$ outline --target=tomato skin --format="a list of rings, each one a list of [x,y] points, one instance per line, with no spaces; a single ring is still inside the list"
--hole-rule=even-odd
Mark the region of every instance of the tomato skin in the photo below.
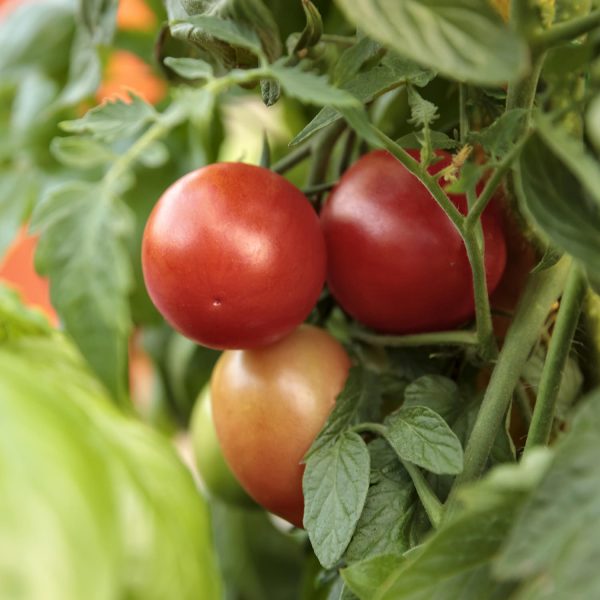
[[[214,422],[223,453],[232,470],[246,491],[263,507],[302,528],[304,505],[302,490],[303,465],[301,461],[324,424],[335,403],[335,398],[343,388],[351,362],[342,346],[326,332],[313,326],[303,325],[290,335],[274,344],[261,349],[225,352],[217,362],[211,382],[211,392]]]
[[[271,343],[289,333],[305,319],[317,301],[325,279],[326,267],[325,246],[318,218],[304,195],[284,178],[265,168],[239,163],[216,163],[189,173],[166,190],[154,208],[147,223],[142,244],[142,261],[145,283],[154,304],[172,326],[186,336],[206,346],[218,349],[257,347]]]
[[[245,492],[229,468],[224,458],[217,436],[213,420],[210,396],[210,386],[207,384],[200,393],[196,401],[192,415],[190,425],[195,462],[199,474],[209,493],[214,497],[226,503],[248,508],[257,506],[254,502]]]
[[[474,311],[471,270],[464,245],[454,226],[420,181],[387,151],[374,151],[359,159],[342,177],[323,208],[321,220],[328,251],[328,284],[333,294],[344,309],[363,324],[386,333],[405,334],[441,330],[457,326],[472,318]],[[488,287],[493,292],[502,274],[506,259],[506,253],[501,214],[491,205],[485,212],[482,219],[486,252],[485,263]],[[429,169],[434,174],[451,162],[450,154],[438,151],[442,159]],[[466,209],[466,197],[450,195],[450,199],[464,213]]]

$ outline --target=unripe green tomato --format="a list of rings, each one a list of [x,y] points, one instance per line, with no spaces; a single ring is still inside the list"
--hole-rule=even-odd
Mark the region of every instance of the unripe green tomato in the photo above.
[[[214,426],[210,398],[210,386],[207,384],[200,393],[196,401],[192,415],[190,427],[196,465],[198,472],[210,495],[229,504],[245,507],[257,507],[256,503],[250,498],[240,485],[224,459]]]

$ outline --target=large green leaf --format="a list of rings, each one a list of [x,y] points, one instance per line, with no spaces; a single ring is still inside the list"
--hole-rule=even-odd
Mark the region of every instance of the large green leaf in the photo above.
[[[525,73],[528,66],[528,55],[525,43],[504,25],[489,3],[478,0],[336,0],[338,4],[350,21],[374,39],[388,46],[402,55],[452,78],[485,85],[498,84],[516,79]]]
[[[584,152],[580,146],[543,119],[537,119],[538,130],[526,144],[519,160],[520,184],[517,188],[521,202],[531,214],[538,225],[556,246],[580,260],[594,277],[600,277],[600,168],[595,160]]]
[[[91,374],[75,349],[59,334],[48,329],[20,327],[20,333],[0,344],[0,557],[0,597],[27,600],[66,600],[128,598],[132,600],[197,599],[217,600],[221,598],[219,577],[212,548],[208,510],[190,475],[165,439],[141,424],[120,414],[110,403],[101,385]],[[4,303],[0,318],[3,329],[23,320],[21,310]]]
[[[104,194],[99,188],[83,183],[70,183],[53,190],[33,214],[32,226],[41,233],[36,256],[36,265],[40,272],[49,276],[51,283],[51,298],[68,331],[100,378],[115,397],[120,400],[126,392],[127,341],[131,325],[127,295],[131,284],[131,268],[123,239],[130,229],[130,216],[126,208],[115,199]]]
[[[528,581],[517,598],[558,600],[562,598],[594,598],[600,595],[600,578],[597,567],[600,556],[600,504],[598,500],[600,493],[600,463],[597,458],[600,441],[600,390],[585,398],[568,434],[556,449],[556,455],[543,481],[525,505],[496,564],[496,574],[508,579],[527,577]]]
[[[371,466],[370,485],[364,509],[358,522],[354,536],[344,556],[346,561],[351,562],[368,558],[372,556],[390,553],[401,554],[411,547],[411,525],[415,517],[416,510],[419,504],[411,478],[402,466],[391,447],[382,439],[376,439],[368,445],[371,458]]]
[[[463,467],[463,451],[459,440],[444,419],[436,412],[425,406],[402,407],[390,415],[385,419],[386,431],[385,437],[400,458],[422,467],[435,474],[456,474],[461,472]]]
[[[324,447],[312,454],[308,460],[303,480],[303,489],[305,501],[304,525],[308,532],[314,551],[323,566],[330,568],[341,558],[351,539],[364,506],[369,486],[369,452],[365,443],[356,432],[343,432],[333,445]]]

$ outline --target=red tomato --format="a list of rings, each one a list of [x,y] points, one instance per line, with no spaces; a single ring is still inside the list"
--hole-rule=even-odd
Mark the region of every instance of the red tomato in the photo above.
[[[382,332],[402,334],[440,330],[457,326],[470,319],[474,312],[471,270],[463,242],[454,226],[421,182],[390,154],[384,151],[374,151],[362,157],[344,174],[330,196],[322,212],[321,220],[328,251],[328,283],[333,294],[346,311],[364,324]],[[483,216],[486,276],[490,293],[496,287],[505,266],[506,253],[501,214],[490,206]],[[451,162],[450,154],[440,151],[441,160],[429,170],[433,174]],[[464,213],[466,209],[466,197],[450,196],[453,203]]]
[[[315,327],[304,325],[287,337],[272,345],[261,349],[224,352],[217,363],[211,381],[211,393],[214,423],[225,459],[244,488],[263,507],[302,528],[304,505],[302,490],[303,465],[301,461],[324,424],[347,377],[350,361],[343,347],[326,332]]]
[[[315,304],[324,283],[326,269],[325,246],[318,218],[304,195],[284,178],[265,168],[239,163],[220,163],[208,166],[186,175],[166,190],[153,210],[144,233],[142,248],[142,264],[147,289],[155,305],[173,327],[201,344],[214,348],[248,348],[269,344],[289,333],[305,319]]]

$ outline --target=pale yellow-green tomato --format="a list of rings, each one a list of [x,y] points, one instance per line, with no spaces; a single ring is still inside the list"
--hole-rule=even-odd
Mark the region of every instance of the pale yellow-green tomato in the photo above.
[[[219,500],[242,507],[257,507],[256,503],[248,496],[235,477],[224,459],[214,426],[210,398],[210,386],[206,385],[200,393],[195,403],[190,426],[195,461],[198,472],[209,494]]]

